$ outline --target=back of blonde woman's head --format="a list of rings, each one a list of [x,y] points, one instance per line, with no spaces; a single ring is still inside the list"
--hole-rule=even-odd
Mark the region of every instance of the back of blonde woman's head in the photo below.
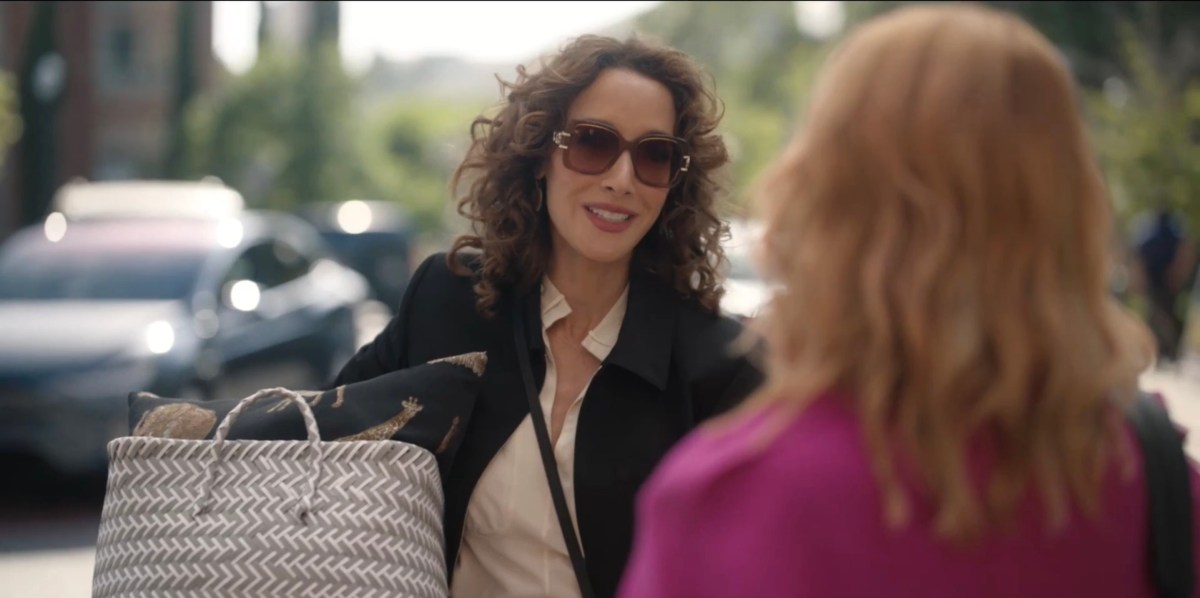
[[[760,259],[763,269],[781,288],[762,323],[769,347],[769,382],[756,402],[798,406],[829,389],[855,402],[885,497],[887,516],[894,524],[906,521],[909,504],[899,484],[893,449],[900,445],[936,502],[935,530],[945,537],[967,539],[1007,516],[1029,489],[1040,490],[1059,520],[1073,503],[1094,512],[1101,478],[1117,440],[1111,397],[1130,389],[1147,361],[1139,325],[1112,301],[1107,291],[1110,210],[1098,169],[1089,150],[1072,78],[1055,47],[1016,16],[977,6],[945,5],[902,8],[860,26],[835,50],[818,81],[804,126],[763,180],[757,194],[766,229]],[[966,469],[967,447],[983,439],[993,453],[996,465],[982,494],[971,489]]]

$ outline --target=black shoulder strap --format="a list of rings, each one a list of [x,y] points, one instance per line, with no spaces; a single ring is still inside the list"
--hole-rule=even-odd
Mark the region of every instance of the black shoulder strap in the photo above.
[[[517,354],[534,428],[537,438],[544,468],[550,488],[553,501],[564,539],[580,589],[582,598],[593,598],[593,593],[588,576],[583,555],[568,508],[550,441],[545,418],[538,398],[529,360],[529,347],[526,336],[524,305],[515,301],[513,320]]]
[[[1142,393],[1127,413],[1142,447],[1143,460],[1148,489],[1149,542],[1152,580],[1160,598],[1192,598],[1195,583],[1192,508],[1189,467],[1183,448],[1182,437],[1175,427],[1165,409],[1150,395]]]

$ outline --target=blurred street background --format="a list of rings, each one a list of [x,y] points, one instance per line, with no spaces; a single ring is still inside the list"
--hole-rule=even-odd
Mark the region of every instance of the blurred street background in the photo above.
[[[757,231],[744,193],[796,128],[818,66],[843,31],[902,2],[116,2],[0,2],[0,469],[0,598],[88,596],[104,482],[106,441],[130,431],[124,407],[132,390],[186,398],[234,398],[271,385],[307,389],[326,382],[356,348],[373,338],[395,311],[414,265],[465,229],[448,191],[450,175],[468,145],[470,120],[500,101],[497,79],[514,80],[518,63],[534,68],[537,58],[576,34],[642,35],[685,49],[708,67],[727,111],[721,130],[731,151],[726,216],[733,222],[726,312],[752,319],[766,294],[747,253]],[[1160,363],[1143,377],[1144,388],[1163,391],[1176,420],[1200,430],[1200,314],[1195,243],[1200,215],[1200,2],[986,2],[1021,14],[1057,44],[1083,90],[1080,98],[1109,187],[1118,228],[1111,292],[1152,327],[1159,345]],[[1200,458],[1199,430],[1190,436],[1189,452]]]

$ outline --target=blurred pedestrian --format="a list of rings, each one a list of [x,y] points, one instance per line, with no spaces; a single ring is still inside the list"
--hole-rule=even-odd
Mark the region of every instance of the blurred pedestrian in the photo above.
[[[668,455],[640,497],[634,553],[620,594],[625,598],[764,596],[886,597],[1150,597],[1146,484],[1137,443],[1123,417],[1149,356],[1147,332],[1107,291],[1111,209],[1077,109],[1079,96],[1061,55],[1044,37],[1014,15],[981,6],[954,3],[900,8],[861,26],[834,52],[817,84],[806,125],[773,166],[760,189],[766,231],[760,255],[768,278],[782,287],[761,322],[768,348],[766,384],[740,410],[698,430]],[[1200,496],[1200,476],[1189,470],[1193,496]]]
[[[1178,358],[1185,323],[1181,314],[1180,299],[1187,290],[1194,268],[1191,243],[1182,220],[1176,212],[1164,206],[1142,216],[1135,221],[1133,239],[1137,287],[1146,300],[1146,320],[1157,341],[1159,357],[1172,362]]]
[[[748,358],[731,354],[730,345],[743,331],[739,323],[719,314],[722,221],[718,219],[715,171],[727,163],[727,151],[718,133],[719,104],[696,62],[679,51],[638,41],[583,35],[532,72],[519,67],[517,81],[505,84],[506,101],[493,116],[476,118],[471,128],[473,143],[455,178],[469,184],[458,210],[473,222],[474,230],[417,268],[394,321],[344,367],[335,384],[346,384],[444,356],[479,351],[488,353],[486,381],[445,484],[445,541],[454,597],[613,595],[631,547],[634,495],[668,449],[697,423],[735,405],[755,389],[762,376]]]

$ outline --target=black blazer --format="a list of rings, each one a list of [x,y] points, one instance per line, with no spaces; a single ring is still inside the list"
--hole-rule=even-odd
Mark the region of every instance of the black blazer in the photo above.
[[[632,273],[626,314],[617,342],[591,382],[581,408],[576,438],[574,479],[576,514],[589,575],[597,596],[614,596],[631,548],[636,493],[669,448],[699,422],[733,406],[758,386],[762,373],[746,358],[732,355],[731,344],[743,329],[735,320],[706,312],[697,303],[685,300],[658,278],[641,271]],[[528,342],[535,383],[541,384],[546,373],[538,288],[522,294],[507,293],[497,306],[495,317],[486,320],[476,312],[471,278],[452,274],[442,253],[424,260],[412,277],[397,315],[372,343],[362,348],[341,371],[334,384],[347,384],[442,357],[483,350],[489,357],[482,388],[454,463],[444,478],[446,555],[448,570],[453,575],[470,495],[487,465],[529,412],[515,351],[516,343],[511,321],[514,305],[527,310]]]

